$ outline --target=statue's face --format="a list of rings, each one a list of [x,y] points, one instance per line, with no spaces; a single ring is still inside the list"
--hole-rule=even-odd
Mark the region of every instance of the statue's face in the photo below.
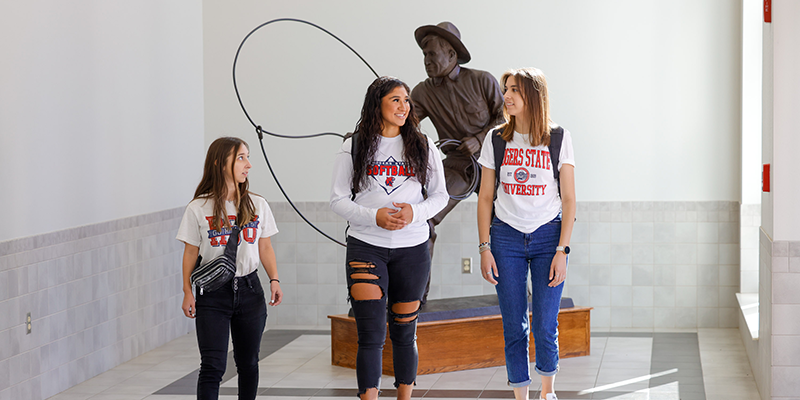
[[[434,39],[427,42],[423,48],[425,68],[428,76],[432,78],[445,76],[450,72],[457,62],[456,55],[454,50],[446,49],[442,48]]]

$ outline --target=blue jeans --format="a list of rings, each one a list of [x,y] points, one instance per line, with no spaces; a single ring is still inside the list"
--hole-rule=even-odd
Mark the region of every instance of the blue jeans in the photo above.
[[[418,361],[416,341],[416,326],[419,309],[409,314],[397,314],[389,307],[387,319],[387,304],[419,302],[422,298],[430,271],[431,262],[427,241],[414,247],[392,249],[374,246],[352,237],[348,237],[346,260],[348,291],[357,283],[375,284],[380,287],[381,297],[375,300],[358,300],[350,297],[358,334],[358,347],[356,359],[358,394],[364,394],[367,389],[379,388],[382,371],[382,357],[388,319],[389,335],[392,343],[395,386],[415,384]],[[378,279],[353,279],[354,274],[361,277],[368,273]],[[399,319],[410,322],[399,322],[395,319]]]
[[[560,238],[561,218],[559,216],[528,234],[522,233],[496,218],[493,220],[490,232],[491,240],[491,250],[495,260],[499,274],[496,287],[504,330],[506,364],[509,387],[524,387],[531,383],[529,363],[529,348],[530,326],[528,316],[527,288],[526,279],[530,270],[532,289],[532,306],[533,330],[535,345],[535,369],[538,374],[544,376],[551,376],[557,374],[559,357],[558,350],[558,315],[563,287],[563,283],[556,287],[548,287],[551,264]]]
[[[267,315],[264,291],[256,271],[246,276],[234,278],[230,283],[217,290],[196,296],[196,331],[201,360],[197,386],[197,399],[218,399],[221,380],[226,370],[228,347],[228,333],[231,333],[234,357],[238,374],[238,398],[251,400],[256,398],[259,379],[258,365],[260,344],[266,321]]]

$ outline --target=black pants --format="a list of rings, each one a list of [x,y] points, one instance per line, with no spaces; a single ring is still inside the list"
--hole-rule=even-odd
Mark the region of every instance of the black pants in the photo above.
[[[226,370],[228,333],[231,333],[234,357],[238,374],[238,399],[243,400],[251,400],[256,398],[259,379],[258,374],[258,367],[260,343],[265,326],[267,315],[264,292],[256,271],[246,276],[234,278],[229,284],[215,291],[196,296],[196,330],[201,359],[201,364],[197,387],[197,399],[218,399],[221,380]]]
[[[398,314],[393,312],[391,306],[397,303],[417,302],[421,300],[429,274],[431,262],[426,241],[414,247],[391,249],[374,246],[349,236],[347,242],[347,269],[348,291],[356,283],[376,284],[381,288],[381,298],[376,300],[358,300],[350,297],[358,332],[358,348],[356,366],[358,389],[359,395],[371,388],[379,388],[382,371],[382,352],[386,336],[387,316],[387,303],[389,333],[393,348],[395,380],[395,387],[401,384],[411,385],[415,383],[418,360],[416,341],[416,318],[418,311],[408,314]],[[353,279],[352,274],[370,274],[378,279]],[[410,322],[397,322],[397,318],[406,320],[413,318]],[[367,267],[358,263],[367,263]],[[354,263],[359,266],[354,268]]]

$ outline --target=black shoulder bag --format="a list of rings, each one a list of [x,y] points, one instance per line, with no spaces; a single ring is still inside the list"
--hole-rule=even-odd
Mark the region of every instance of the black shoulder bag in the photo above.
[[[191,282],[201,296],[206,291],[211,292],[220,288],[232,280],[236,272],[236,260],[239,238],[240,226],[233,226],[226,245],[224,253],[205,264],[201,265],[202,256],[198,256],[195,268],[190,277]]]

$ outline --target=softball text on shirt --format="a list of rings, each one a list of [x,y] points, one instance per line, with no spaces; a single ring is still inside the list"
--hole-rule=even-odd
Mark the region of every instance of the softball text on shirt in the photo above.
[[[390,156],[384,161],[376,161],[370,164],[367,170],[367,175],[375,179],[380,186],[388,195],[400,187],[407,180],[415,176],[412,166],[403,161],[397,161],[394,157]]]

